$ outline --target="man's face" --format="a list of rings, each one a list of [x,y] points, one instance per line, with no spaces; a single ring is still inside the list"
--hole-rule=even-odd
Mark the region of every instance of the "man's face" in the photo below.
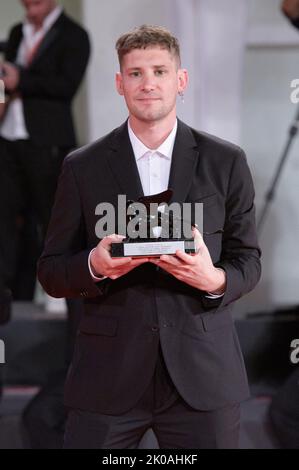
[[[51,11],[55,8],[56,4],[55,0],[21,0],[22,3],[26,11],[26,16],[28,20],[32,24],[37,27],[41,27],[45,18],[46,18]]]
[[[124,56],[120,73],[116,77],[116,83],[119,94],[124,96],[130,115],[143,122],[155,122],[160,121],[172,115],[175,117],[176,113],[176,101],[178,92],[183,91],[187,84],[187,71],[177,68],[177,62],[175,58],[169,51],[158,46],[154,46],[146,49],[137,49],[133,50]]]

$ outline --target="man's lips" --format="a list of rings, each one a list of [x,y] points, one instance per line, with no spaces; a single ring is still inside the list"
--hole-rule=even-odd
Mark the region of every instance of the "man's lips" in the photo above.
[[[143,98],[137,98],[137,101],[146,102],[160,101],[160,98],[147,97],[147,98],[145,97]]]

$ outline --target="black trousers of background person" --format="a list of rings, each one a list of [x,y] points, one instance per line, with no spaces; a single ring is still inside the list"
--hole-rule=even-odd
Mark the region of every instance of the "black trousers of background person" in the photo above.
[[[47,382],[39,392],[30,402],[26,407],[22,416],[21,427],[24,447],[32,449],[62,449],[63,445],[63,438],[67,416],[67,412],[63,402],[63,393],[67,370],[72,358],[77,331],[83,312],[83,300],[79,299],[68,299],[66,343],[65,359],[61,360],[61,367],[53,376],[49,377]]]
[[[54,199],[58,177],[61,169],[62,161],[70,149],[45,146],[38,146],[29,140],[10,141],[0,138],[0,169],[2,174],[1,178],[0,197],[1,228],[0,233],[0,273],[1,283],[5,285],[10,284],[16,274],[17,259],[16,259],[18,240],[18,216],[26,208],[32,208],[39,227],[41,245],[44,240]]]
[[[212,411],[197,411],[184,402],[176,390],[169,375],[160,348],[154,375],[145,393],[134,408],[119,416],[114,416],[89,412],[75,409],[69,411],[64,440],[64,449],[137,449],[140,441],[147,430],[152,428],[157,438],[160,449],[237,449],[239,445],[240,409],[239,403],[223,409]]]

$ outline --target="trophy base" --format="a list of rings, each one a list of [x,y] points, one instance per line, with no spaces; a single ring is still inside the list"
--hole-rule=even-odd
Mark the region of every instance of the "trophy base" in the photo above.
[[[179,250],[184,252],[188,254],[195,254],[196,250],[194,240],[159,240],[151,242],[150,241],[142,242],[138,241],[134,242],[130,241],[131,242],[112,243],[111,248],[111,257],[114,258],[130,257],[134,258],[143,257],[159,257],[163,255],[175,255],[176,251]]]

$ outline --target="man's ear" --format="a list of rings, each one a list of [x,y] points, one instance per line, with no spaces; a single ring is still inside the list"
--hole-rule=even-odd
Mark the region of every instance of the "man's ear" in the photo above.
[[[178,92],[180,93],[184,92],[188,84],[189,79],[187,70],[185,69],[179,69],[178,74]]]
[[[116,86],[118,93],[122,96],[124,95],[123,88],[123,84],[122,75],[119,71],[117,74],[116,72]]]

